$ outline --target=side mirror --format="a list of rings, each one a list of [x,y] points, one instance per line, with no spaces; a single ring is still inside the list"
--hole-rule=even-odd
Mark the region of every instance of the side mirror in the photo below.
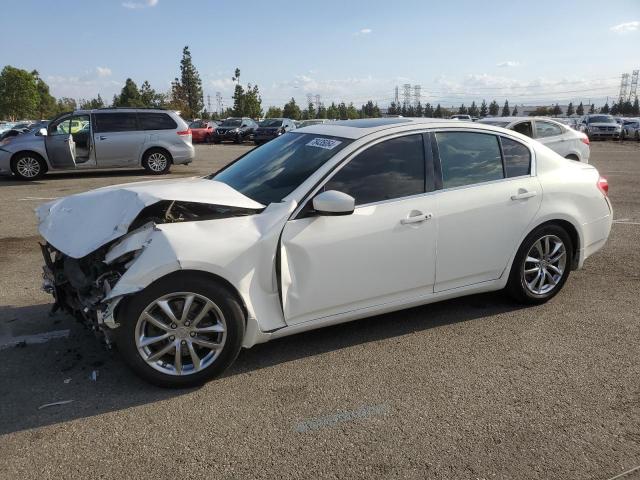
[[[40,128],[38,132],[39,135],[42,136],[47,136],[48,134],[48,132],[46,128]]]
[[[353,213],[355,208],[355,199],[351,196],[345,193],[334,190],[330,190],[319,194],[313,198],[313,208],[319,215],[330,216],[336,216],[349,215]]]

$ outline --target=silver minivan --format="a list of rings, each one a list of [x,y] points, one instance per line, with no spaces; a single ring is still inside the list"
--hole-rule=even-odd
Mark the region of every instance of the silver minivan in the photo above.
[[[51,121],[47,127],[14,137],[4,144],[0,143],[0,174],[12,174],[23,180],[33,180],[41,177],[48,171],[144,167],[151,174],[163,174],[169,171],[171,164],[187,164],[193,161],[194,155],[191,132],[186,122],[174,111],[155,109],[106,108],[94,110],[80,110],[58,116]]]

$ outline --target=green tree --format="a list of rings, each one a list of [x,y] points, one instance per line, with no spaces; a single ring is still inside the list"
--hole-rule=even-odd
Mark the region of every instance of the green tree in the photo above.
[[[557,102],[553,108],[552,113],[553,116],[558,116],[562,114],[562,111],[558,103]]]
[[[263,109],[262,111],[261,99],[258,86],[254,85],[248,84],[244,96],[244,115],[256,119],[262,117]]]
[[[424,112],[424,116],[430,118],[432,118],[434,115],[434,110],[431,104],[429,103],[428,102],[425,106]]]
[[[518,109],[517,105],[515,105],[512,112],[512,116],[514,116],[514,117],[518,116]]]
[[[468,114],[473,117],[478,117],[479,113],[479,110],[474,100],[468,110]]]
[[[466,106],[463,104],[462,103],[458,110],[458,114],[468,114],[468,110]]]
[[[584,108],[583,101],[582,103],[581,101],[576,110],[576,114],[581,116],[584,115]]]
[[[422,103],[418,101],[418,102],[416,105],[415,112],[415,116],[418,117],[423,117],[424,115],[424,110],[421,104]]]
[[[595,112],[595,104],[592,103],[589,110],[589,114],[594,114]]]
[[[272,106],[266,111],[265,118],[283,118],[283,112],[281,108]]]
[[[103,108],[105,105],[99,93],[97,97],[89,100],[81,99],[79,103],[81,109],[85,110],[89,110]]]
[[[440,104],[437,104],[437,106],[433,113],[433,117],[438,118],[442,118],[443,116],[443,111]]]
[[[50,118],[56,114],[56,100],[50,93],[49,87],[39,75],[38,70],[33,70],[31,73],[35,80],[38,93],[38,104],[36,108],[39,119],[43,119]]]
[[[338,108],[333,101],[329,107],[327,107],[327,113],[326,118],[331,119],[337,119],[339,116]]]
[[[488,110],[487,105],[485,100],[483,98],[482,104],[481,104],[479,113],[480,117],[486,117],[488,113]]]
[[[30,72],[7,65],[5,66],[0,74],[0,118],[6,118],[13,120],[32,117],[38,113],[39,99],[38,87],[36,79]]]
[[[327,117],[327,110],[325,106],[321,103],[318,108],[317,114],[317,118],[322,119],[326,119]]]
[[[337,107],[338,113],[338,117],[340,120],[344,120],[348,119],[348,115],[347,108],[346,104],[344,102],[340,102]]]
[[[296,103],[294,98],[292,97],[290,101],[284,106],[282,113],[283,117],[295,120],[301,120],[301,111],[299,107]]]
[[[502,110],[502,117],[506,117],[511,115],[511,113],[508,101],[506,99]]]
[[[353,104],[354,103],[350,103],[347,107],[346,112],[347,119],[355,119],[359,118],[359,114],[357,109],[356,108]]]
[[[146,107],[155,108],[162,107],[164,103],[164,95],[157,93],[151,86],[149,82],[145,80],[140,88],[140,101],[142,106]]]
[[[572,102],[570,102],[567,107],[566,116],[570,116],[574,114],[575,112],[575,110]]]
[[[57,114],[73,111],[77,109],[77,103],[75,99],[67,97],[62,97],[57,100],[56,111]]]
[[[607,103],[601,108],[600,112],[606,114],[608,114],[610,112],[610,108],[607,101]]]
[[[638,97],[636,95],[633,105],[631,114],[636,116],[639,115],[640,115],[640,106]]]
[[[492,116],[497,116],[499,113],[500,108],[499,107],[498,103],[494,100],[490,103],[489,108],[489,114]]]
[[[180,80],[181,92],[183,97],[183,101],[188,109],[181,114],[186,118],[193,118],[198,117],[204,106],[202,83],[198,72],[193,64],[191,54],[187,45],[183,49],[183,53],[180,65],[181,76]]]
[[[118,97],[114,98],[114,107],[139,107],[143,106],[141,101],[140,92],[135,82],[131,78],[127,78],[123,87]]]
[[[303,119],[314,119],[316,118],[316,114],[315,107],[312,101],[308,105],[307,109],[304,110],[303,115]]]
[[[545,106],[539,106],[541,107],[537,107],[534,111],[530,112],[529,116],[548,116],[550,113],[549,108]]]

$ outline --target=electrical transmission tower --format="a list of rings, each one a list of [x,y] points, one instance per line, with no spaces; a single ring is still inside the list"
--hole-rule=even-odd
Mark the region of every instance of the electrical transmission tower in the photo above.
[[[626,100],[629,93],[629,90],[630,76],[627,72],[621,75],[621,80],[619,98],[620,100],[624,101]]]
[[[640,70],[636,69],[635,71],[634,69],[631,78],[631,80],[629,92],[629,101],[633,101],[637,96],[638,82],[639,78]]]
[[[321,105],[320,102],[321,98],[319,94],[316,94],[315,97],[315,103],[316,109],[319,109]]]
[[[207,96],[207,110],[210,115],[211,112],[211,98],[209,94]]]
[[[309,93],[306,95],[307,99],[307,105],[312,104],[313,102],[313,95],[310,93]]]
[[[221,92],[216,92],[216,100],[218,112],[219,115],[222,115],[223,108],[222,97]]]
[[[399,88],[397,85],[395,88],[394,100],[394,104],[395,102],[396,108],[399,104]]]
[[[411,85],[409,84],[404,84],[403,87],[403,106],[406,110],[411,104]]]
[[[417,105],[421,103],[421,85],[414,85],[414,95],[413,93],[414,101],[414,106],[417,107]]]

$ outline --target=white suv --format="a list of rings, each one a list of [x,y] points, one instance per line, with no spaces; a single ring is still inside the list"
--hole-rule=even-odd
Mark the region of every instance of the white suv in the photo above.
[[[150,174],[163,174],[169,171],[171,164],[189,164],[194,158],[191,131],[185,121],[175,112],[156,109],[124,109],[107,108],[94,110],[81,110],[60,115],[52,120],[47,127],[14,137],[0,145],[0,174],[12,174],[23,180],[32,180],[40,178],[48,171],[144,167]]]

